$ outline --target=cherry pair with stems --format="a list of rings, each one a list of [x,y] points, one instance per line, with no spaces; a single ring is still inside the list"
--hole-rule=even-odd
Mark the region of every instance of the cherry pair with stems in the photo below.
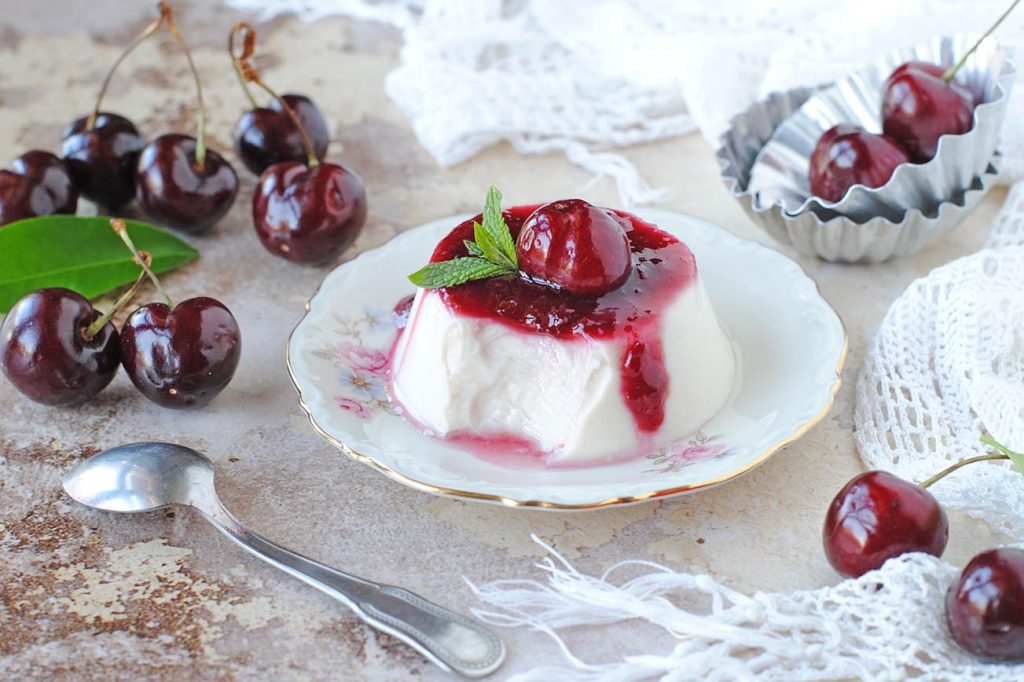
[[[141,269],[139,277],[106,314],[102,314],[82,295],[64,288],[44,288],[26,295],[13,306],[0,327],[0,368],[15,387],[28,398],[48,405],[74,405],[89,401],[111,382],[120,364],[137,389],[155,404],[171,408],[197,407],[206,404],[228,385],[237,367],[241,350],[241,334],[235,317],[221,302],[209,297],[193,297],[174,306],[150,266],[152,258],[146,253],[137,251],[122,220],[114,218],[111,225],[132,252]],[[166,302],[145,304],[132,312],[118,332],[111,319],[130,303],[148,277]]]

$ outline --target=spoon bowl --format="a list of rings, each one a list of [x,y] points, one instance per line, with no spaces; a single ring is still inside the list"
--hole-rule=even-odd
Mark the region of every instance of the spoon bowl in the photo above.
[[[179,504],[199,507],[201,502],[209,501],[214,493],[214,470],[212,462],[203,454],[184,446],[168,443],[151,442],[125,445],[106,450],[76,465],[63,477],[63,488],[72,498],[81,503],[101,510],[127,513],[153,511],[174,504]]]

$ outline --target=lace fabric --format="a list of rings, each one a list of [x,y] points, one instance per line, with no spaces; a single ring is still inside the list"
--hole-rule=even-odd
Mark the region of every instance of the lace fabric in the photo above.
[[[869,467],[887,469],[909,480],[922,480],[958,460],[988,451],[978,440],[986,432],[1013,449],[1024,449],[1024,290],[1024,182],[1013,186],[989,236],[988,248],[940,267],[915,282],[893,303],[871,343],[858,381],[855,437],[861,456]],[[1024,488],[1020,474],[1007,461],[971,465],[936,483],[932,491],[943,504],[982,518],[1011,537],[1024,537]]]
[[[765,680],[773,682],[821,681],[838,679],[1007,682],[1021,680],[1022,666],[985,664],[959,649],[945,628],[944,597],[958,570],[930,555],[914,553],[888,561],[881,569],[826,587],[787,594],[762,592],[746,597],[707,575],[678,572],[650,562],[627,561],[616,565],[598,577],[579,573],[559,553],[534,537],[550,554],[537,565],[546,575],[546,582],[532,580],[500,581],[470,588],[489,608],[473,609],[478,618],[499,627],[529,627],[556,639],[569,661],[569,666],[542,666],[509,678],[513,682],[621,682],[637,680]],[[611,663],[588,663],[574,655],[567,642],[571,627],[620,625],[636,628],[651,627],[669,632],[678,642],[666,651],[635,654]],[[677,606],[680,601],[705,601],[711,605],[702,610]],[[640,575],[625,580],[621,575],[640,571]]]
[[[939,34],[984,30],[1005,8],[1004,0],[911,0],[900,3],[872,0],[762,2],[747,0],[716,3],[695,0],[301,0],[227,0],[234,7],[260,11],[264,17],[291,11],[308,20],[336,14],[386,22],[402,30],[404,45],[399,66],[387,77],[387,91],[406,115],[422,144],[442,166],[459,163],[498,141],[507,141],[522,153],[564,152],[568,160],[594,173],[615,178],[624,205],[661,200],[668,192],[651,187],[625,157],[608,149],[672,137],[698,128],[713,145],[735,114],[771,91],[833,80],[863,65],[870,57]],[[1004,138],[1004,178],[1024,178],[1024,130],[1008,115]],[[999,28],[998,39],[1008,46],[1024,45],[1024,13],[1013,15]],[[1019,88],[1011,106],[1020,109],[1024,90]]]

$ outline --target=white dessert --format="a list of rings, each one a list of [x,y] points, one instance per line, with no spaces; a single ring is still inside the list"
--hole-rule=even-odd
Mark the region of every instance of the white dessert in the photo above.
[[[549,463],[586,463],[662,445],[694,433],[723,407],[732,393],[738,372],[735,349],[715,313],[698,275],[658,314],[665,367],[669,379],[664,421],[655,432],[641,432],[622,394],[623,339],[597,339],[586,336],[566,338],[521,330],[497,320],[457,315],[436,290],[418,290],[405,331],[396,345],[391,361],[393,395],[412,419],[437,436],[465,432],[483,435],[511,434],[533,440],[539,449],[549,454]]]

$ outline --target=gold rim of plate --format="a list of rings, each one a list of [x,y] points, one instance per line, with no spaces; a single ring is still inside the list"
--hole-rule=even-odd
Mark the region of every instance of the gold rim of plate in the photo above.
[[[368,465],[392,479],[414,489],[447,497],[498,503],[506,507],[550,509],[580,511],[632,504],[661,498],[665,498],[716,486],[749,473],[779,451],[798,440],[830,413],[842,383],[842,373],[848,354],[848,334],[842,318],[828,300],[823,296],[819,284],[812,279],[819,297],[836,316],[843,333],[843,346],[835,371],[835,377],[825,406],[821,412],[800,426],[788,437],[772,445],[745,466],[726,475],[693,484],[658,489],[634,495],[609,498],[591,503],[569,504],[539,499],[520,500],[502,496],[439,486],[412,478],[394,470],[370,456],[357,451],[323,429],[306,403],[291,363],[291,347],[294,334],[309,315],[311,303],[320,292],[320,286],[305,303],[303,315],[289,334],[285,346],[285,363],[291,383],[299,397],[299,403],[315,432],[326,441],[356,461]]]

